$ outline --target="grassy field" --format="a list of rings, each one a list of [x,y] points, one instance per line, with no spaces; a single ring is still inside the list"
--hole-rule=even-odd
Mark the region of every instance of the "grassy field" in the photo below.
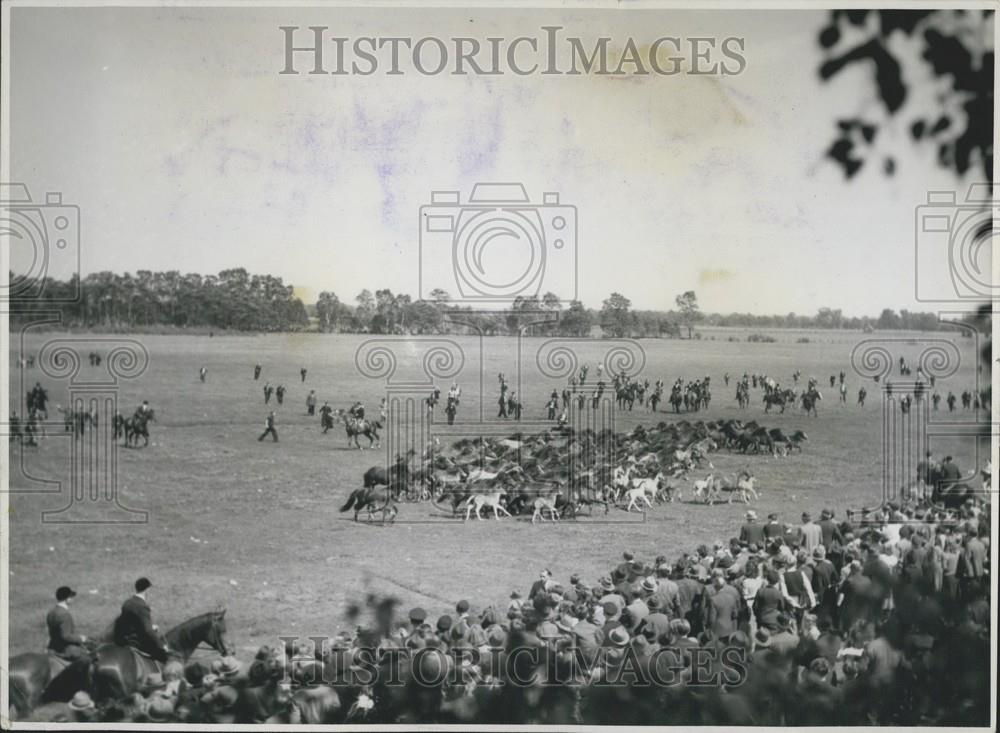
[[[12,653],[43,648],[44,618],[56,587],[66,583],[80,591],[73,611],[85,634],[107,626],[139,575],[151,577],[154,618],[164,629],[219,603],[227,605],[230,633],[242,656],[282,635],[332,634],[344,625],[344,606],[369,591],[396,595],[405,606],[419,604],[434,614],[450,611],[461,597],[479,605],[503,602],[514,588],[524,591],[544,566],[564,580],[574,571],[593,582],[628,548],[644,558],[664,554],[672,558],[700,543],[734,536],[745,508],[737,504],[708,507],[687,502],[656,507],[641,520],[613,510],[610,524],[585,521],[542,526],[514,520],[464,523],[441,518],[429,504],[403,504],[397,526],[358,526],[336,510],[370,465],[385,459],[381,452],[348,450],[342,427],[322,436],[318,418],[306,417],[304,403],[309,388],[338,408],[360,399],[374,412],[386,383],[360,375],[354,361],[362,336],[271,335],[214,337],[137,336],[149,353],[149,367],[138,379],[122,384],[118,399],[125,415],[146,398],[158,413],[148,449],[118,450],[118,481],[124,505],[149,511],[148,524],[113,526],[46,524],[40,514],[67,504],[66,494],[52,494],[23,475],[67,481],[71,440],[50,437],[37,449],[11,448],[10,632]],[[778,511],[791,522],[804,510],[857,507],[880,500],[882,413],[876,384],[866,379],[869,401],[863,410],[854,405],[861,378],[851,369],[850,354],[862,334],[824,333],[779,335],[779,343],[751,344],[718,332],[700,341],[643,341],[646,377],[667,382],[712,375],[714,400],[696,419],[741,418],[809,433],[804,453],[785,459],[716,454],[716,469],[730,472],[749,463],[762,488],[758,512]],[[555,380],[541,376],[533,353],[545,340],[453,338],[463,351],[461,417],[472,419],[483,382],[485,415],[494,415],[498,372],[516,375],[518,358],[523,362],[521,387],[526,419],[539,420]],[[737,410],[733,386],[723,386],[723,373],[764,372],[789,385],[796,369],[820,379],[824,394],[818,418],[807,418],[798,410],[766,416],[756,391],[749,411]],[[257,442],[266,412],[261,389],[266,379],[289,388],[283,407],[275,406],[281,443]],[[937,385],[942,394],[976,386],[974,342],[952,336],[963,357],[958,373]],[[422,351],[418,343],[402,340],[387,344],[398,356],[397,380],[418,377]],[[67,404],[67,385],[45,377],[38,367],[24,372],[25,388],[40,379],[55,403]],[[642,409],[618,417],[618,429],[679,419],[661,409],[655,416]],[[966,471],[975,464],[975,444],[965,442],[934,442],[936,451],[953,453]],[[579,361],[593,366],[608,347],[600,341],[571,343]],[[841,370],[848,372],[849,403],[841,406],[826,380]],[[911,334],[893,348],[913,364],[922,344]],[[35,354],[53,334],[37,334],[25,341],[26,352]],[[23,391],[17,372],[13,372],[12,397]],[[265,366],[260,382],[252,381],[253,364]],[[106,349],[83,341],[79,352]],[[207,383],[199,383],[198,368],[208,367]],[[956,412],[952,419],[969,421],[971,413]],[[298,376],[302,365],[309,369],[305,385]]]

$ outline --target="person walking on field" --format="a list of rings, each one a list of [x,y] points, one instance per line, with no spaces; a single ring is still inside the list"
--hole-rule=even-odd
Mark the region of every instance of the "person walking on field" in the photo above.
[[[254,368],[254,380],[257,381],[262,371],[262,366],[258,363],[257,363]]]
[[[315,394],[315,390],[310,390],[306,400],[307,415],[314,416],[317,403],[317,399]]]
[[[283,385],[278,385],[278,386],[275,392],[276,397],[279,405],[283,404],[284,395],[286,390]]]
[[[207,372],[207,368],[203,366],[201,366],[199,374],[200,380],[203,384],[206,380]]]
[[[263,388],[264,397],[265,405],[269,403],[273,390],[269,382],[266,382]]]
[[[306,379],[307,371],[308,370],[304,367],[303,366],[300,370],[301,382],[304,383]]]
[[[272,410],[268,415],[265,421],[265,431],[259,436],[258,441],[263,441],[265,437],[269,434],[273,437],[273,442],[278,442],[278,435],[275,428],[275,414]]]
[[[322,431],[324,434],[333,427],[333,420],[332,415],[333,409],[326,401],[320,410]]]

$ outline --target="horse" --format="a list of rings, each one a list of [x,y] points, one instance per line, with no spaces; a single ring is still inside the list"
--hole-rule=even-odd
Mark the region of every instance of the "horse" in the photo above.
[[[749,476],[744,478],[739,479],[737,483],[737,489],[743,499],[744,503],[748,503],[751,495],[755,501],[759,499],[759,495],[754,486],[756,479],[754,476]]]
[[[807,415],[811,414],[815,417],[818,417],[817,404],[822,398],[820,392],[814,388],[814,389],[804,392],[801,396],[802,407]]]
[[[394,464],[387,469],[383,466],[378,465],[370,467],[363,476],[363,482],[364,488],[370,488],[381,485],[389,487],[398,496],[401,490],[407,490],[410,482],[410,475],[408,463],[408,458],[415,454],[411,448],[406,459],[398,455]]]
[[[467,510],[465,520],[469,519],[474,508],[477,519],[482,520],[480,513],[482,507],[491,507],[494,512],[494,519],[499,520],[499,513],[501,511],[509,517],[512,516],[501,503],[502,498],[507,494],[505,489],[499,488],[484,494],[474,494],[467,500]]]
[[[340,411],[340,416],[344,423],[348,441],[348,449],[352,440],[359,450],[364,450],[357,439],[360,434],[368,438],[370,442],[369,448],[376,447],[380,447],[380,438],[378,431],[379,423],[362,418],[362,419],[355,418],[343,411]]]
[[[557,521],[559,513],[556,508],[555,501],[547,497],[537,497],[534,501],[534,511],[531,522],[534,524],[537,520],[545,521],[543,509],[548,509],[552,521]]]
[[[641,489],[648,498],[655,502],[660,503],[658,496],[660,486],[665,477],[661,470],[653,478],[636,478],[631,480],[632,489]]]
[[[10,705],[16,714],[11,717],[22,719],[28,716],[37,705],[52,702],[67,702],[79,690],[91,687],[91,676],[93,647],[86,655],[74,660],[63,659],[50,652],[46,653],[27,652],[9,658],[8,686]]]
[[[138,440],[140,436],[144,439],[144,447],[148,447],[149,441],[148,423],[155,420],[155,413],[152,408],[145,412],[137,411],[132,417],[125,419],[122,425],[124,440],[124,446],[127,447],[138,447]]]
[[[372,522],[374,514],[378,511],[382,511],[382,524],[385,524],[388,515],[390,523],[399,512],[395,505],[392,486],[374,486],[357,489],[350,494],[345,504],[338,510],[343,513],[354,507],[354,521],[357,522],[360,511],[364,508],[368,509],[368,522]]]
[[[634,505],[638,510],[641,510],[640,499],[645,502],[648,507],[652,508],[652,504],[646,492],[645,481],[653,481],[650,479],[642,479],[639,484],[627,490],[625,496],[629,499],[625,510],[629,513]]]
[[[685,482],[687,478],[679,479],[675,476],[661,478],[659,484],[659,490],[656,495],[657,501],[666,501],[670,503],[677,501],[682,500],[682,493],[680,483],[683,479]]]
[[[731,474],[727,476],[715,477],[706,489],[706,502],[710,505],[720,498],[721,492],[725,491],[730,494],[728,503],[732,503],[734,495],[743,499],[744,503],[748,503],[750,493],[756,496],[753,486],[753,476],[745,469],[736,474]],[[749,480],[749,485],[744,485],[745,480]]]
[[[162,665],[133,648],[111,642],[98,645],[92,667],[93,690],[95,701],[105,701],[127,697],[138,691],[143,681],[151,673],[162,673]],[[169,656],[178,659],[185,664],[200,645],[206,644],[223,656],[232,655],[236,650],[226,642],[225,609],[217,609],[189,619],[169,630],[165,635]]]
[[[711,495],[711,490],[714,486],[714,474],[710,473],[705,479],[697,480],[693,483],[695,498],[704,496],[706,503],[710,503]]]

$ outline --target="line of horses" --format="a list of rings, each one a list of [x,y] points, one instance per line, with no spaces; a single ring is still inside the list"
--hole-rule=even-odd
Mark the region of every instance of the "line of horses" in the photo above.
[[[557,521],[602,506],[606,513],[614,506],[629,512],[649,510],[658,504],[682,500],[688,473],[705,465],[714,472],[694,484],[694,497],[712,505],[728,494],[730,500],[752,501],[759,498],[754,476],[748,470],[732,475],[715,474],[709,455],[723,448],[736,452],[783,457],[800,450],[807,437],[801,430],[787,436],[780,428],[768,429],[752,421],[725,420],[709,422],[661,423],[653,429],[637,428],[629,434],[599,433],[552,430],[528,437],[518,434],[502,440],[491,438],[467,438],[444,450],[436,440],[427,446],[418,461],[413,449],[390,466],[373,466],[364,473],[362,487],[351,492],[339,511],[354,511],[355,522],[367,510],[369,523],[380,515],[383,523],[394,521],[402,501],[427,501],[453,517],[480,518],[491,513],[495,519],[531,514],[532,522]]]

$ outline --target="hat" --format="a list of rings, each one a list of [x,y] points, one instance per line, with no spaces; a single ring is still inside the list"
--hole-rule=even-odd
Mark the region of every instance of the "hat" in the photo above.
[[[623,554],[623,559],[626,561],[632,561],[634,558],[633,552],[625,551]]]
[[[88,693],[84,691],[77,691],[67,705],[73,710],[77,711],[90,710],[95,708],[93,701]]]
[[[662,602],[659,596],[653,595],[645,601],[648,608],[652,612],[658,610],[662,608]]]
[[[571,585],[577,585],[580,581],[580,577],[578,574],[574,574],[570,576],[570,581],[569,581]]]
[[[617,615],[619,612],[618,606],[612,601],[608,601],[602,604],[602,610],[606,618],[611,618]]]
[[[511,592],[510,597],[512,599],[519,599],[521,598],[521,594],[517,591],[516,590]]]
[[[641,585],[642,589],[650,592],[654,592],[657,590],[658,586],[657,580],[650,575],[643,580]]]
[[[135,583],[135,591],[139,593],[143,592],[152,586],[151,582],[148,578],[144,577],[140,577]]]
[[[56,600],[60,602],[65,600],[69,598],[75,597],[77,593],[67,586],[62,586],[57,589],[55,594]]]
[[[436,627],[439,632],[445,632],[449,630],[452,626],[452,618],[448,615],[442,615],[437,621]]]
[[[767,516],[769,520],[777,520],[778,518],[778,514],[776,513],[771,513]]]
[[[614,590],[614,585],[610,578],[604,575],[599,581],[602,589],[609,591]]]
[[[826,554],[825,546],[819,545],[814,548],[812,554],[815,559],[824,559]]]
[[[170,698],[162,697],[155,697],[146,707],[146,714],[151,722],[165,722],[171,720],[174,715],[174,705]]]
[[[242,664],[235,657],[227,656],[220,660],[219,670],[223,676],[228,677],[234,676],[240,672],[242,668]]]
[[[755,644],[757,648],[767,648],[771,647],[770,634],[767,628],[759,627],[755,635]]]
[[[486,640],[490,647],[501,647],[505,644],[507,635],[503,628],[498,625],[492,625],[486,631]]]
[[[714,578],[725,578],[725,571],[720,567],[718,567],[713,569],[711,572],[711,576],[714,580]]]
[[[629,635],[623,626],[618,626],[610,631],[608,638],[612,645],[620,647],[623,647],[627,645],[629,641]]]
[[[833,517],[833,513],[831,510],[827,509],[823,509],[821,513],[821,518],[828,519]]]
[[[456,609],[459,614],[468,612],[470,605],[468,601],[463,599],[464,600],[460,600],[456,606]]]
[[[423,622],[427,617],[427,612],[423,609],[419,607],[415,607],[409,611],[409,618],[414,624],[418,624]]]
[[[748,510],[745,514],[745,518],[748,520],[756,520],[757,518],[757,513],[753,510]]]

